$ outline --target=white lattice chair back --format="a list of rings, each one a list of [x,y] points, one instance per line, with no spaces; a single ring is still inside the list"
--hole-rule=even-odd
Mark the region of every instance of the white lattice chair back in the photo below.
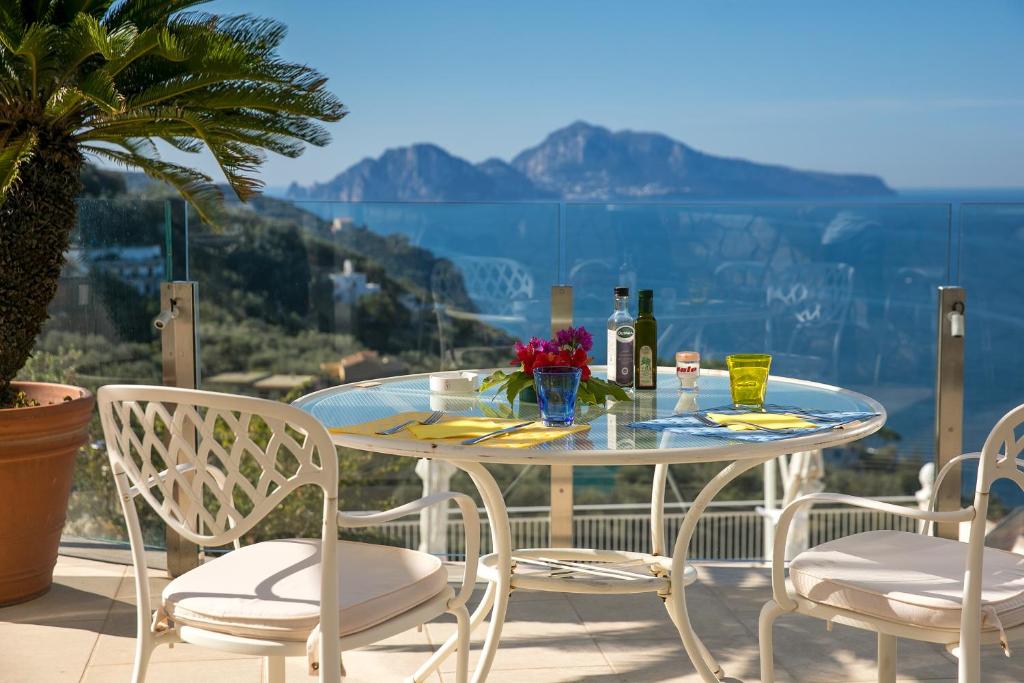
[[[335,449],[325,428],[312,416],[292,406],[268,400],[185,389],[116,385],[99,388],[98,403],[110,461],[115,477],[121,473],[169,527],[195,544],[225,545],[242,537],[294,490],[305,485],[320,485],[331,499],[337,495],[338,469]]]

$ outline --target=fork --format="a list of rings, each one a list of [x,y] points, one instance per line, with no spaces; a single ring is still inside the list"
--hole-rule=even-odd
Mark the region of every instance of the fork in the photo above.
[[[391,435],[399,432],[408,427],[408,426],[417,422],[416,420],[409,420],[384,430],[376,432],[377,435]],[[426,418],[418,423],[422,425],[429,425],[434,424],[440,420],[444,415],[444,411],[434,411]]]

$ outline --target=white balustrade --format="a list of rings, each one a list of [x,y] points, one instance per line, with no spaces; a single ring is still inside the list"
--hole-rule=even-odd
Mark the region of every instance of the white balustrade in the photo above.
[[[755,509],[763,501],[729,501],[716,504],[702,516],[690,550],[692,559],[717,560],[764,560],[764,516]],[[576,546],[598,549],[614,549],[638,552],[650,552],[650,513],[645,505],[635,504],[575,506],[574,539]],[[807,540],[811,546],[850,534],[879,529],[916,531],[916,522],[887,513],[853,508],[811,508],[807,521]],[[549,521],[547,507],[509,508],[513,547],[547,547],[549,534]],[[422,522],[397,522],[375,529],[387,543],[413,548],[422,547]],[[460,560],[464,541],[461,523],[457,517],[448,521],[446,531],[446,550],[430,550]],[[674,538],[683,520],[686,506],[669,504],[664,517],[668,539]],[[882,501],[911,506],[917,505],[914,496],[879,497]],[[489,534],[486,529],[482,552],[491,552]],[[486,519],[482,519],[483,526],[487,527]]]

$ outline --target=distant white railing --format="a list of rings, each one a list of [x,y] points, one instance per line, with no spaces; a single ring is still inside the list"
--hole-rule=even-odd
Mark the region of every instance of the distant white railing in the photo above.
[[[726,501],[712,504],[700,519],[688,553],[691,558],[706,560],[764,560],[765,518],[754,509],[762,501]],[[649,552],[651,539],[649,506],[641,504],[576,505],[573,521],[574,544],[579,547]],[[916,531],[916,521],[892,514],[846,507],[814,508],[810,511],[810,541],[812,545],[859,532],[882,529]],[[513,548],[547,547],[549,534],[548,507],[509,508]],[[373,529],[382,541],[405,547],[417,548],[420,540],[420,522],[414,518]],[[665,523],[668,549],[670,553],[688,504],[666,504]],[[456,516],[448,520],[447,536],[450,557],[460,560],[465,541],[461,522]],[[892,496],[877,499],[898,504],[917,505],[914,496]],[[485,514],[481,509],[483,532],[483,552],[490,552],[490,536]]]

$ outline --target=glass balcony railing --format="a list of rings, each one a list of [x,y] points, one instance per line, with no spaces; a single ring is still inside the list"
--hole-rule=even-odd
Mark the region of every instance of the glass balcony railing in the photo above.
[[[1020,354],[1021,340],[1024,336],[1024,282],[1020,275],[1020,265],[1024,256],[1024,204],[962,204],[959,213],[959,283],[967,292],[968,329],[965,335],[964,448],[966,452],[979,451],[992,425],[1009,410],[1024,402],[1020,378],[1024,377],[1024,355]],[[997,515],[1024,506],[1024,492],[1010,481],[999,481],[994,484],[993,506]],[[972,490],[976,463],[966,463],[964,485],[965,496]]]
[[[608,315],[612,287],[626,284],[634,294],[638,287],[654,289],[661,365],[673,365],[676,350],[698,350],[706,367],[723,367],[726,354],[741,352],[771,352],[772,373],[838,385],[872,396],[885,405],[889,415],[885,433],[827,454],[825,483],[828,490],[877,496],[913,494],[921,464],[932,455],[934,434],[935,288],[949,281],[949,207],[941,204],[684,204],[680,205],[580,204],[565,206],[566,282],[574,287],[576,320],[601,331]],[[624,480],[637,476],[621,470],[577,492],[585,502],[641,502],[642,486],[628,496]],[[683,499],[690,499],[704,482],[686,466],[672,467]],[[749,475],[722,495],[750,499],[762,495],[759,472]],[[606,352],[602,336],[594,351],[599,358]]]
[[[828,490],[908,500],[919,487],[919,467],[933,458],[936,350],[935,287],[961,283],[968,291],[966,447],[976,449],[998,415],[1021,399],[1014,345],[1024,294],[1012,268],[1024,255],[1024,205],[962,205],[953,230],[950,204],[773,203],[761,204],[456,204],[293,202],[264,198],[247,205],[229,205],[221,228],[207,228],[179,201],[83,200],[74,246],[49,323],[26,375],[75,381],[92,388],[111,382],[160,383],[160,340],[150,321],[158,310],[158,283],[169,278],[199,282],[199,341],[202,388],[285,399],[331,384],[445,368],[480,368],[507,364],[513,339],[549,334],[551,286],[564,283],[574,287],[574,320],[595,332],[595,363],[604,363],[604,329],[615,285],[637,288],[654,288],[661,362],[669,364],[676,350],[698,349],[706,366],[720,366],[729,352],[772,352],[774,373],[840,385],[879,399],[890,413],[887,428],[870,439],[825,453],[824,485]],[[639,526],[649,496],[650,468],[576,468],[577,537],[610,544],[647,535]],[[67,530],[70,535],[121,539],[121,523],[97,429],[93,445],[82,453]],[[421,487],[410,460],[345,452],[343,506],[374,509],[415,496]],[[762,473],[753,471],[722,495],[721,532],[750,528],[746,545],[708,544],[698,556],[741,557],[759,554],[761,521],[752,508],[762,497]],[[546,534],[548,470],[508,467],[494,471],[530,545]],[[673,466],[670,502],[678,514],[717,466]],[[261,534],[303,533],[315,519],[298,509],[283,511]],[[820,534],[842,533],[846,522],[821,516]],[[415,543],[417,530],[413,523],[396,532],[393,542]],[[150,520],[146,541],[162,543],[162,529]],[[472,484],[457,475],[452,487],[472,493]]]
[[[48,321],[20,378],[77,384],[95,392],[101,385],[117,383],[161,384],[161,356],[159,335],[151,322],[159,310],[160,284],[172,277],[175,255],[170,240],[172,218],[183,210],[181,203],[161,200],[118,200],[84,199],[79,202],[78,224],[73,234],[57,295],[50,308]],[[89,441],[78,458],[65,531],[68,536],[125,542],[127,538],[105,451],[98,415],[93,416]],[[147,508],[141,512],[146,543],[160,546],[164,541],[162,522]]]

